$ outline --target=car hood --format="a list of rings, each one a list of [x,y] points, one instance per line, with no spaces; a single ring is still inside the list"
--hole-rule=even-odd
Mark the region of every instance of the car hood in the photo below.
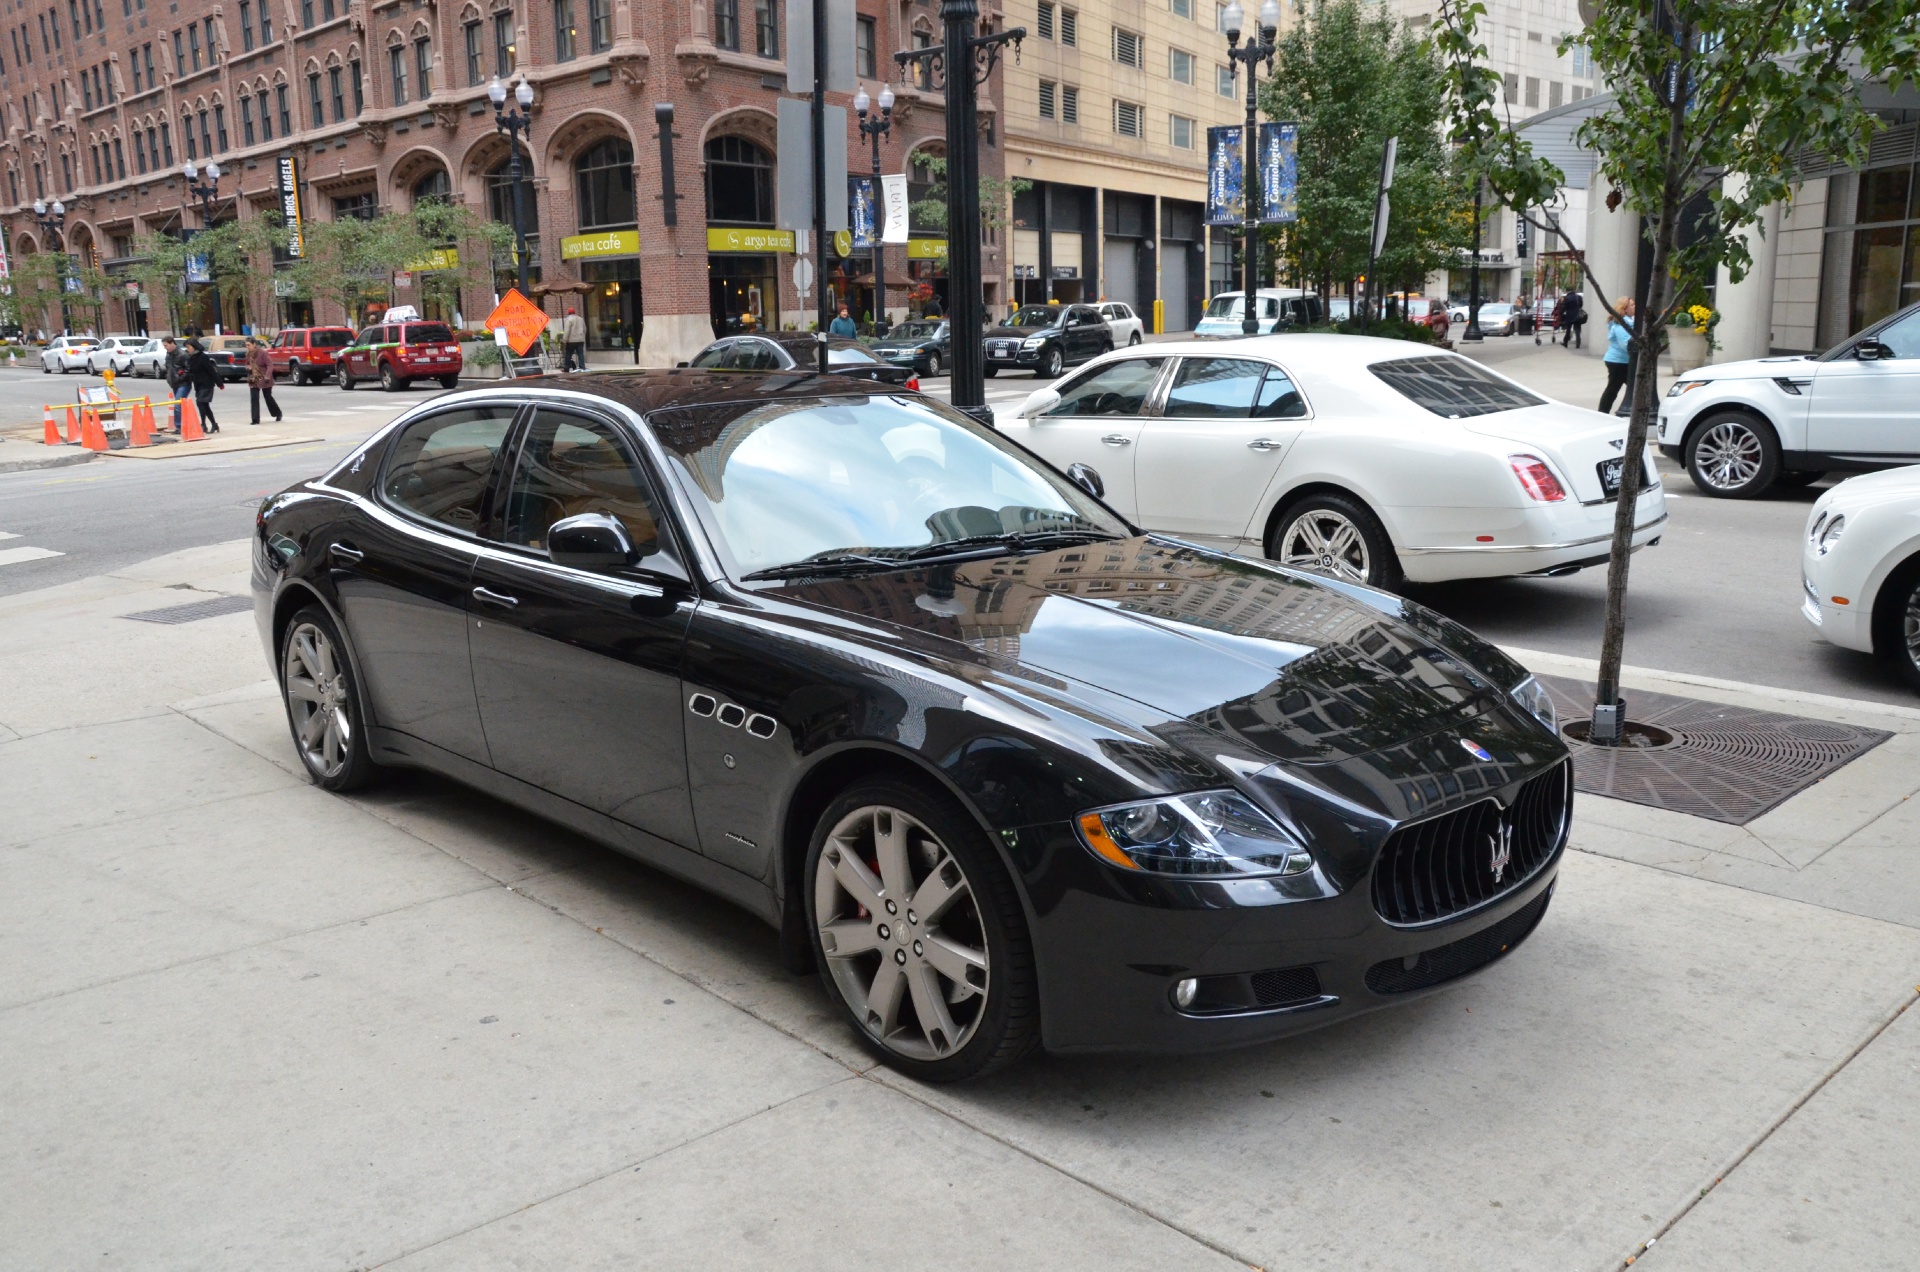
[[[983,333],[983,339],[1002,338],[1010,338],[1023,339],[1041,335],[1049,335],[1058,334],[1061,329],[1057,327],[1038,328],[997,325],[987,328]]]
[[[1913,501],[1920,504],[1920,465],[1909,465],[1848,478],[1824,494],[1818,502],[1819,507],[1836,507],[1846,511],[1872,505]]]
[[[1706,381],[1728,379],[1763,378],[1769,379],[1793,373],[1781,369],[1785,367],[1805,368],[1813,359],[1808,355],[1787,355],[1720,363],[1701,367],[1675,377],[1676,380],[1693,380]]]
[[[868,627],[876,638],[973,679],[987,671],[1068,694],[1089,689],[1089,701],[1111,694],[1150,708],[1151,731],[1203,759],[1249,771],[1274,762],[1302,766],[1335,766],[1387,752],[1397,757],[1384,770],[1429,774],[1473,763],[1457,739],[1470,736],[1503,758],[1547,759],[1558,745],[1512,704],[1505,691],[1526,673],[1502,653],[1439,615],[1390,595],[1329,582],[1147,536],[1023,556],[1004,556],[908,572],[790,583],[778,595]],[[1382,803],[1407,806],[1407,793],[1390,794]]]

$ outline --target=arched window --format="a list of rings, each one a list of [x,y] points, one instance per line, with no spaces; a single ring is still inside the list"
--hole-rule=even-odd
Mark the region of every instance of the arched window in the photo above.
[[[743,138],[728,136],[711,139],[705,146],[707,218],[711,224],[771,225],[773,221],[773,170],[771,158],[761,147]]]
[[[504,158],[485,175],[488,215],[490,220],[508,226],[513,226],[513,182],[510,172],[510,159]],[[527,233],[531,238],[538,234],[538,210],[525,159],[521,178],[523,215]]]
[[[448,201],[451,193],[450,178],[445,170],[436,168],[414,184],[412,188],[412,200],[416,207],[431,200]]]
[[[575,161],[576,191],[580,230],[607,227],[630,227],[636,224],[632,147],[625,140],[609,138],[584,151]]]

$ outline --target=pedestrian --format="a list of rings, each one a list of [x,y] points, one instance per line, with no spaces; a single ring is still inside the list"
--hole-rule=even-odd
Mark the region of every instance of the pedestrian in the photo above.
[[[1564,294],[1554,300],[1551,311],[1551,328],[1554,333],[1556,340],[1564,338],[1563,333],[1568,297]]]
[[[275,373],[264,342],[258,337],[249,337],[247,341],[247,362],[250,393],[251,425],[260,424],[260,409],[263,396],[275,422],[280,422],[284,416],[274,397]]]
[[[220,430],[212,410],[212,400],[215,389],[223,389],[216,366],[199,339],[190,342],[190,350],[186,365],[186,378],[193,391],[196,404],[207,433],[216,433]]]
[[[1607,348],[1603,356],[1607,374],[1607,384],[1599,404],[1599,410],[1604,413],[1612,411],[1622,388],[1630,383],[1636,362],[1630,347],[1635,310],[1632,298],[1622,297],[1615,302],[1615,309],[1619,316],[1609,322]],[[1627,414],[1631,408],[1631,392],[1628,396],[1619,414]]]
[[[175,337],[170,335],[162,339],[165,355],[162,366],[162,370],[169,396],[175,400],[172,407],[173,429],[176,434],[181,431],[181,406],[179,401],[185,394],[187,353],[179,345]]]
[[[843,304],[839,308],[837,317],[832,320],[829,330],[831,335],[849,338],[855,338],[858,334],[856,325],[851,318],[848,306]]]
[[[587,370],[586,352],[587,329],[583,317],[579,315],[574,307],[568,306],[562,325],[563,345],[563,370],[570,371],[577,369],[583,371]]]
[[[1586,320],[1583,294],[1578,290],[1567,293],[1563,298],[1562,321],[1566,328],[1562,341],[1563,347],[1578,348],[1582,346],[1582,328]]]

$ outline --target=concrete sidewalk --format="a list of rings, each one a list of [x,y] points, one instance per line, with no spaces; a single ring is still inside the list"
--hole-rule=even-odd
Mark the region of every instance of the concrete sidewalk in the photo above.
[[[473,793],[415,774],[351,800],[323,795],[301,776],[248,614],[156,627],[118,615],[245,587],[245,545],[231,543],[0,601],[0,1189],[1,1263],[22,1268],[1044,1268],[1611,1269],[1909,1268],[1920,1211],[1908,1178],[1920,1141],[1911,1077],[1919,1060],[1920,712],[1635,671],[1629,685],[1871,725],[1897,737],[1744,829],[1583,796],[1554,908],[1524,948],[1458,990],[1277,1045],[1212,1057],[1044,1058],[975,1086],[931,1090],[874,1067],[813,982],[780,972],[773,932],[724,904]],[[1580,675],[1581,660],[1521,654],[1540,671]]]

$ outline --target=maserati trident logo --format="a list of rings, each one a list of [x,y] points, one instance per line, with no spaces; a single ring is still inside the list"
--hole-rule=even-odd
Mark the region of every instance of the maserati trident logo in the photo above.
[[[1470,739],[1460,738],[1460,743],[1473,757],[1483,762],[1492,762],[1493,756],[1487,749]]]
[[[1511,859],[1513,827],[1511,821],[1502,816],[1496,830],[1489,833],[1489,864],[1493,882],[1499,884]]]

